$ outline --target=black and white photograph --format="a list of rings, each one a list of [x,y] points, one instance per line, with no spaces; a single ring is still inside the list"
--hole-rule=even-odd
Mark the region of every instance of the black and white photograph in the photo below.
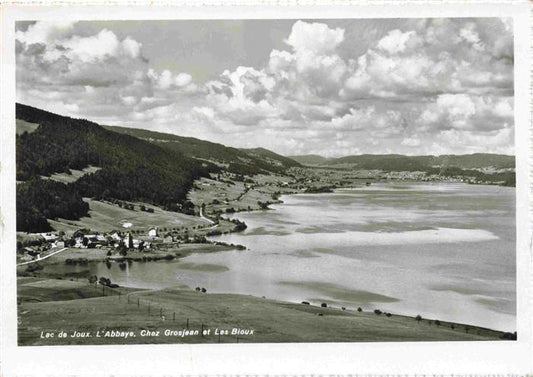
[[[338,17],[309,16],[274,18],[235,17],[142,19],[114,17],[41,19],[30,14],[13,22],[14,67],[12,200],[16,206],[11,247],[1,247],[10,257],[15,283],[16,347],[55,346],[94,346],[228,344],[396,344],[516,344],[521,340],[531,343],[531,327],[520,327],[519,292],[520,258],[530,252],[522,241],[526,227],[519,231],[517,211],[530,206],[517,197],[518,186],[527,191],[524,150],[517,147],[518,140],[528,139],[529,124],[516,120],[516,23],[512,16],[485,16],[357,17],[357,13]]]

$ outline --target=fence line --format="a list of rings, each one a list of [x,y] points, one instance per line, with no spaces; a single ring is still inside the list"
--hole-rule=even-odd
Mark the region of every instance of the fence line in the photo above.
[[[116,296],[118,300],[124,302],[125,305],[134,305],[141,310],[147,310],[147,315],[150,317],[156,316],[163,321],[167,321],[165,313],[172,313],[172,318],[171,322],[174,323],[182,321],[186,330],[194,329],[193,321],[197,323],[200,338],[205,338],[203,333],[205,329],[209,329],[209,325],[200,319],[195,320],[185,316],[179,319],[179,314],[174,310],[169,309],[160,304],[155,304],[153,301],[144,299],[144,300],[137,296],[137,300],[132,300],[130,296],[134,295],[136,292],[125,293],[126,299],[122,300],[123,293],[118,289],[97,283],[92,284],[96,290],[101,289],[97,286],[100,285],[102,289],[102,297],[111,296]],[[224,341],[224,337],[227,341],[225,343],[240,343],[243,339],[236,335],[227,334],[222,337],[219,333],[216,338],[212,332],[210,336],[213,340],[213,342],[224,343]],[[157,308],[159,308],[159,313],[157,313]]]

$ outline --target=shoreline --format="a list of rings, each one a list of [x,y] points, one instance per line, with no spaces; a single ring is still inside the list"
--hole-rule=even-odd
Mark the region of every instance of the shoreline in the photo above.
[[[142,262],[166,260],[170,261],[174,259],[178,260],[186,257],[192,254],[199,253],[214,252],[231,250],[235,249],[238,245],[229,245],[223,242],[213,240],[208,237],[209,242],[204,244],[195,244],[187,243],[181,244],[177,247],[170,245],[156,251],[158,252],[151,251],[147,253],[132,253],[126,256],[99,256],[91,254],[92,257],[89,263],[116,262],[114,263],[131,262]],[[256,296],[236,293],[210,293],[207,295],[227,296],[231,296],[241,300],[245,300],[249,298],[256,300],[267,300],[270,302],[274,302],[278,305],[302,306],[311,311],[322,310],[338,311],[347,314],[355,312],[354,308],[348,308],[344,310],[339,307],[335,307],[322,308],[317,305],[307,305],[297,302],[287,301],[280,299],[267,299]],[[430,326],[433,321],[434,327],[449,326],[454,325],[470,331],[488,331],[512,338],[513,334],[506,332],[485,327],[442,320],[427,319],[423,318],[420,323],[428,323]],[[129,287],[124,285],[119,288],[110,288],[108,289],[127,290],[142,290],[148,296],[158,297],[160,291],[165,291],[170,290],[165,288],[161,289],[154,289],[133,287]],[[66,261],[68,253],[61,253],[52,258],[43,263],[59,264]],[[315,193],[295,192],[288,192],[279,195],[278,199],[275,204],[285,204],[284,197],[287,197],[300,194],[313,194]],[[230,214],[233,218],[238,219],[238,212],[250,212],[270,210],[275,210],[275,208],[269,208],[267,209],[259,209],[236,211]],[[415,316],[409,315],[391,313],[391,318],[403,318],[411,320],[415,320]],[[84,249],[73,250],[79,254],[79,258],[87,254],[88,250]],[[376,314],[369,312],[364,312],[367,314],[373,314],[380,318],[387,319],[387,313]],[[53,279],[65,282],[69,280],[69,276]],[[192,288],[180,291],[184,292],[195,292]],[[172,258],[167,258],[168,254],[173,254]],[[357,188],[346,188],[349,190],[357,190]],[[201,251],[195,247],[200,246]],[[439,326],[435,324],[438,320]],[[62,258],[57,261],[56,258]]]
[[[80,265],[83,266],[90,264],[105,263],[116,263],[117,265],[124,263],[171,262],[175,262],[194,254],[212,253],[235,250],[236,248],[227,244],[189,244],[193,247],[187,249],[183,248],[172,249],[174,253],[172,258],[167,257],[171,253],[152,253],[145,259],[139,256],[119,256],[112,258],[105,256],[94,258]],[[47,272],[43,274],[31,272],[22,272],[17,271],[17,279],[22,278],[28,278],[47,279],[63,281],[86,281],[89,276],[89,271],[84,271],[58,274]],[[422,318],[426,321],[438,321],[442,324],[454,324],[458,326],[469,327],[473,329],[482,329],[503,334],[510,332],[472,324],[466,323],[443,320]],[[129,289],[155,293],[162,290],[175,289],[168,287],[155,288],[134,286],[122,284],[116,288],[108,288],[120,290],[122,289],[131,290]],[[294,301],[275,298],[267,298],[270,300],[289,305],[303,305],[313,308],[321,308],[320,305],[310,302],[306,305],[305,297],[302,301],[294,300]],[[213,293],[209,292],[210,294],[223,295],[232,295],[242,297],[253,297],[257,299],[266,299],[257,295],[231,292],[221,292]],[[56,265],[69,264],[65,262],[70,259],[75,260],[75,258],[68,258],[63,254],[59,260],[47,260],[43,264],[52,266]],[[328,304],[328,309],[346,312],[354,312],[358,309],[354,307],[345,307]],[[416,315],[411,315],[390,312],[394,316],[415,319]],[[188,287],[185,291],[194,291],[194,287]],[[385,316],[388,312],[384,311],[381,315]],[[371,307],[370,311],[378,310]],[[368,307],[362,310],[368,312]],[[322,301],[330,301],[327,298]]]
[[[391,181],[383,180],[376,182],[372,181],[372,186],[363,185],[352,187],[339,187],[330,192],[308,192],[304,191],[296,192],[287,192],[279,195],[277,203],[271,203],[277,205],[282,205],[286,203],[290,197],[302,195],[302,196],[313,195],[330,195],[340,193],[347,191],[358,191],[362,189],[366,191],[373,188],[378,190],[381,189],[373,185],[376,183],[380,183],[385,185],[394,184],[415,184],[437,186],[443,186],[456,185],[465,187],[474,186],[493,186],[499,189],[503,188],[507,188],[514,191],[514,187],[495,185],[497,184],[474,184],[466,182],[451,182],[407,180],[393,180]],[[492,328],[480,325],[476,325],[472,324],[471,326],[490,329],[494,331],[499,331],[503,333],[508,333],[516,330],[516,326],[513,330],[508,331],[504,330],[496,330]],[[242,212],[256,212],[259,210],[253,210],[251,211],[239,211],[232,214],[232,218],[235,218],[245,223],[246,219],[238,218],[238,214]],[[398,315],[403,315],[410,318],[414,318],[417,315],[397,314]],[[275,211],[278,209],[269,207],[265,211]],[[442,320],[451,323],[454,321],[452,320]],[[286,301],[297,304],[297,301]],[[513,314],[516,322],[517,315]]]
[[[222,343],[331,342],[383,342],[406,341],[492,341],[513,340],[513,334],[472,325],[395,314],[379,313],[368,311],[343,310],[335,307],[322,307],[239,294],[203,293],[189,289],[173,288],[156,290],[122,287],[113,289],[78,281],[24,277],[17,277],[17,289],[20,297],[19,308],[19,345],[96,344],[133,344],[220,343],[222,338],[197,336],[188,338],[164,337],[145,337],[133,336],[129,339],[112,337],[98,337],[62,339],[43,339],[38,334],[62,331],[73,333],[81,331],[93,335],[98,331],[124,331],[134,335],[146,330],[160,331],[188,329],[192,330],[209,329],[219,330],[237,328],[251,330],[253,337],[225,337]],[[61,324],[51,324],[48,319],[55,312],[61,313],[64,320]],[[93,313],[89,318],[82,313],[86,311]],[[128,320],[124,322],[124,310],[128,313]],[[227,314],[221,317],[221,311]]]

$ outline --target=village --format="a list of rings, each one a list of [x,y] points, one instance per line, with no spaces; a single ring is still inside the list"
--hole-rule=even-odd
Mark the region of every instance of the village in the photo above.
[[[128,259],[137,260],[145,254],[150,259],[158,260],[157,255],[174,250],[180,249],[180,245],[188,244],[193,249],[199,245],[227,246],[224,243],[209,241],[206,236],[241,230],[245,229],[246,225],[237,219],[220,219],[215,222],[206,218],[206,223],[190,227],[150,227],[146,230],[138,229],[113,230],[106,232],[96,232],[85,228],[71,232],[62,230],[39,233],[17,234],[17,266],[23,266],[33,264],[57,255],[54,261],[58,259],[60,253],[64,253],[62,257],[70,255],[74,258],[60,258],[68,264],[71,262],[93,260],[121,260]],[[229,245],[236,248],[242,248],[242,245]],[[223,231],[213,231],[220,227]],[[30,268],[30,272],[36,269]]]

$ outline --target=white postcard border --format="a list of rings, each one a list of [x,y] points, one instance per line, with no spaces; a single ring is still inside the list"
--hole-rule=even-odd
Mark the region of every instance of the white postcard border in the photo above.
[[[289,374],[338,374],[345,373],[372,374],[523,374],[532,372],[532,314],[531,291],[532,261],[529,213],[530,171],[529,165],[531,116],[530,111],[530,8],[525,2],[440,4],[419,2],[407,4],[389,3],[369,5],[288,6],[118,7],[91,6],[23,7],[7,6],[2,9],[1,79],[2,87],[0,102],[2,135],[0,143],[1,166],[0,175],[1,188],[0,215],[2,337],[1,370],[4,375],[133,375],[252,373]],[[395,18],[400,17],[513,17],[515,33],[515,122],[517,187],[517,322],[518,342],[319,343],[198,345],[48,346],[16,346],[17,331],[15,253],[9,252],[15,248],[15,72],[14,24],[15,20],[58,19],[94,20],[101,19],[183,19],[294,18]]]

